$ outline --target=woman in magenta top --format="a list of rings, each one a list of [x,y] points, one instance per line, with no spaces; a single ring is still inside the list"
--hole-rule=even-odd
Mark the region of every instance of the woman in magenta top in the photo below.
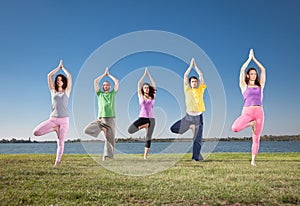
[[[235,132],[239,132],[245,128],[251,126],[252,128],[252,156],[251,165],[256,167],[256,156],[258,152],[261,132],[262,132],[264,121],[264,114],[262,104],[263,95],[263,91],[265,84],[266,78],[266,74],[264,66],[256,59],[254,55],[254,51],[251,49],[249,53],[249,56],[247,60],[242,66],[240,72],[240,88],[244,98],[244,105],[241,116],[236,119],[232,126],[232,130]],[[256,64],[260,70],[260,76],[255,68],[249,68],[245,75],[245,71],[251,60],[253,60]]]
[[[128,134],[132,134],[144,128],[146,129],[146,138],[144,154],[144,159],[147,159],[148,154],[150,149],[152,136],[155,125],[155,120],[153,112],[154,105],[156,92],[156,85],[147,68],[146,68],[144,73],[140,80],[138,82],[138,94],[140,109],[139,117],[133,124],[132,123],[128,129]],[[151,84],[151,86],[148,82],[143,84],[144,79],[147,74],[150,80]]]

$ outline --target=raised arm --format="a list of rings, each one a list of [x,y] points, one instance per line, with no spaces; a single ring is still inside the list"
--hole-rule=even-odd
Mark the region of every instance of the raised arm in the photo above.
[[[149,70],[146,68],[146,71],[151,83],[151,87],[152,86],[155,91],[156,89],[156,84],[153,79],[151,75],[150,74]],[[154,98],[156,98],[156,92],[154,92]]]
[[[189,78],[188,77],[191,70],[193,66],[194,62],[194,58],[192,58],[189,66],[184,75],[184,81],[185,85],[189,86],[189,79],[188,81]]]
[[[252,48],[249,52],[249,56],[248,58],[242,66],[240,70],[240,72],[239,85],[242,93],[244,93],[244,92],[246,89],[247,85],[245,81],[245,71],[253,57],[253,51]]]
[[[252,58],[254,62],[258,67],[260,70],[260,80],[259,80],[261,85],[261,89],[263,89],[265,84],[266,78],[266,73],[265,68],[255,57],[253,52],[253,58]]]
[[[114,91],[117,92],[118,90],[119,84],[119,80],[109,73],[108,68],[107,69],[107,76],[111,78],[113,80],[114,84]]]
[[[105,72],[101,75],[97,77],[94,81],[94,87],[96,94],[100,89],[99,84],[100,82],[103,78],[105,76],[108,74],[108,68],[106,68]]]
[[[154,89],[155,91],[156,89],[156,84],[153,79],[151,75],[150,74],[149,70],[146,68],[146,71],[151,83],[151,85]]]
[[[142,88],[143,82],[147,74],[147,68],[146,68],[144,73],[138,82],[138,95],[141,96],[142,94],[141,90]]]
[[[200,80],[200,84],[204,84],[204,80],[203,75],[199,68],[197,66],[195,60],[194,60],[193,64],[196,71],[198,75]]]
[[[53,82],[53,76],[63,67],[62,62],[62,60],[60,60],[60,62],[58,66],[59,67],[57,67],[50,72],[49,72],[48,76],[47,80],[48,78],[48,85],[51,92],[53,92],[55,90],[55,86]]]
[[[66,90],[66,93],[69,98],[72,88],[72,76],[70,72],[65,68],[63,64],[62,63],[62,67],[61,67],[64,73],[66,74],[68,82],[67,80],[67,86],[65,90]]]

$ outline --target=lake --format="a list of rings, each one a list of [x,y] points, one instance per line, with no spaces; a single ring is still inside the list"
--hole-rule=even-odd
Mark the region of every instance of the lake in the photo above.
[[[0,143],[0,154],[56,154],[56,143]],[[203,142],[202,152],[210,153],[223,152],[251,152],[251,146],[252,142],[248,141],[229,142],[223,141],[218,142]],[[94,142],[78,142],[72,143],[66,142],[65,147],[64,154],[102,154],[103,150],[103,141],[96,141]],[[300,152],[300,141],[261,141],[260,146],[259,152],[265,152],[269,153],[280,152]],[[154,154],[163,153],[191,153],[191,142],[152,142],[150,153]],[[115,154],[136,154],[143,153],[144,149],[144,142],[117,142]]]

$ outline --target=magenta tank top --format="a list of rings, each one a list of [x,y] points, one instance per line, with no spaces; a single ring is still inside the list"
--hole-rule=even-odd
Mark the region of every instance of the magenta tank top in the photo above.
[[[260,87],[249,87],[247,86],[246,90],[243,94],[244,100],[244,105],[245,107],[252,106],[262,106],[262,99],[263,97],[262,92]]]
[[[139,117],[150,118],[154,118],[153,110],[154,104],[154,100],[152,99],[146,100],[143,95],[140,99],[140,110]]]

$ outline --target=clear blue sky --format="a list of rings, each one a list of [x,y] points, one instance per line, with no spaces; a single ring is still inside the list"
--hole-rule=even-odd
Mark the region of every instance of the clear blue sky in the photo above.
[[[58,63],[60,58],[64,59],[64,64],[73,75],[74,86],[70,101],[70,124],[69,139],[78,138],[78,132],[84,128],[78,128],[76,121],[80,118],[73,113],[73,102],[78,99],[95,98],[88,96],[79,98],[76,86],[89,60],[98,48],[117,37],[139,31],[150,30],[164,31],[184,37],[194,43],[206,53],[213,63],[222,81],[226,98],[225,106],[226,118],[221,136],[250,136],[250,129],[239,133],[231,133],[231,126],[242,110],[242,97],[238,84],[238,80],[240,67],[247,58],[249,49],[253,48],[256,56],[267,69],[267,79],[264,95],[265,124],[263,134],[271,135],[292,134],[300,134],[299,120],[300,112],[299,77],[300,41],[299,12],[300,4],[299,0],[235,0],[189,1],[155,0],[151,1],[135,0],[63,1],[29,0],[0,0],[0,86],[1,90],[0,113],[0,139],[21,138],[26,139],[31,136],[34,140],[54,139],[55,135],[51,134],[44,137],[33,137],[32,130],[39,123],[49,117],[51,106],[50,95],[47,84],[47,75]],[[137,98],[135,94],[136,81],[145,66],[149,66],[158,84],[163,82],[162,71],[167,71],[174,76],[165,75],[167,82],[178,74],[179,81],[169,87],[172,91],[162,87],[157,94],[156,110],[158,125],[157,130],[164,130],[182,116],[178,108],[184,109],[184,103],[174,100],[174,89],[183,98],[181,78],[187,66],[185,62],[168,55],[151,52],[127,56],[111,66],[111,73],[123,82],[123,88],[128,88],[130,97],[124,106],[121,98],[124,94],[119,93],[117,111],[126,110],[127,116],[117,115],[117,122],[124,134],[130,122],[137,118],[138,112]],[[205,127],[213,129],[215,125],[209,125],[212,112],[210,108],[210,94],[206,90],[205,99],[208,111],[204,115]],[[93,80],[97,75],[97,71],[93,70],[94,74],[84,84],[88,85],[87,94],[93,94]],[[90,107],[83,105],[82,112],[96,113],[96,98]],[[94,119],[93,115],[81,121],[88,123]],[[99,64],[99,75],[104,71],[103,65]],[[167,136],[170,134],[157,132],[157,136]],[[124,85],[128,80],[133,85]],[[208,87],[215,87],[212,83]]]

